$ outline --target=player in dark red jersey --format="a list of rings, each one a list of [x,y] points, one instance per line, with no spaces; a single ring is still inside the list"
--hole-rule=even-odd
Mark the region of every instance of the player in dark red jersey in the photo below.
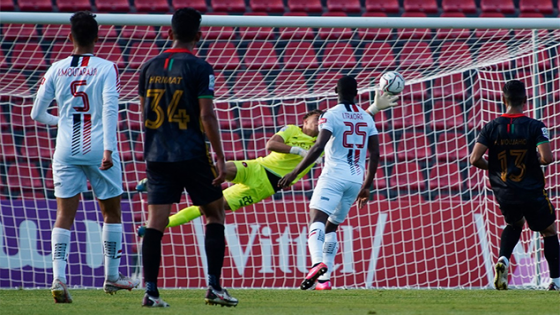
[[[237,306],[238,300],[230,296],[227,291],[220,286],[220,281],[225,249],[224,224],[225,218],[224,201],[220,184],[225,180],[225,163],[218,123],[213,109],[214,81],[213,69],[207,62],[195,56],[192,52],[201,36],[200,28],[201,14],[192,8],[178,9],[173,16],[169,36],[173,43],[172,47],[143,65],[139,80],[139,90],[141,106],[144,116],[145,135],[144,154],[147,164],[148,192],[148,219],[146,231],[142,246],[144,274],[146,285],[146,293],[143,300],[143,306],[156,307],[165,307],[170,306],[160,298],[157,286],[157,280],[161,257],[161,241],[173,203],[178,203],[184,188],[188,192],[194,204],[199,206],[206,219],[205,249],[207,257],[209,287],[205,299],[207,304],[219,304],[227,306]],[[216,168],[212,163],[206,143],[207,136],[217,157]]]
[[[525,86],[521,81],[513,80],[506,83],[503,89],[502,101],[507,107],[506,113],[485,125],[478,138],[470,157],[470,163],[479,168],[488,170],[491,186],[507,225],[502,234],[498,261],[495,267],[496,273],[494,284],[497,290],[506,290],[508,283],[507,277],[509,260],[514,248],[519,240],[525,220],[531,230],[540,232],[544,240],[544,253],[549,266],[552,281],[549,286],[549,290],[560,290],[560,271],[559,254],[560,250],[555,222],[556,218],[555,210],[550,202],[545,190],[545,179],[540,165],[546,165],[553,162],[547,129],[542,122],[528,117],[523,114],[523,107],[527,101]],[[488,151],[488,161],[482,156]]]

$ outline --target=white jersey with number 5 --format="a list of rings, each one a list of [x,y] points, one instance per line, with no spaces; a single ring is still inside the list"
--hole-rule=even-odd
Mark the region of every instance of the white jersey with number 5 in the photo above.
[[[319,130],[325,129],[331,131],[332,135],[325,148],[325,163],[321,176],[359,183],[363,183],[365,172],[365,163],[369,136],[378,134],[372,117],[360,107],[354,104],[339,104],[324,113],[319,120]]]
[[[112,62],[89,54],[87,55],[74,55],[53,64],[42,79],[33,108],[31,115],[33,119],[51,125],[58,124],[58,132],[54,160],[59,162],[80,165],[95,165],[101,163],[104,149],[113,151],[113,156],[117,151],[116,129],[118,118],[118,101],[120,86],[117,66]],[[58,117],[48,114],[47,109],[54,98],[58,105]]]

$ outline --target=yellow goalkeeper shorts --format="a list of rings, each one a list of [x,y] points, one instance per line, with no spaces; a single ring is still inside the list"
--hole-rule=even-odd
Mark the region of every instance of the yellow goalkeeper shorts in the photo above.
[[[225,199],[229,205],[231,210],[234,211],[242,207],[256,203],[273,195],[275,192],[271,184],[266,171],[260,164],[253,160],[247,160],[245,161],[232,161],[235,163],[237,170],[237,174],[233,181],[234,185],[224,190],[223,193]]]

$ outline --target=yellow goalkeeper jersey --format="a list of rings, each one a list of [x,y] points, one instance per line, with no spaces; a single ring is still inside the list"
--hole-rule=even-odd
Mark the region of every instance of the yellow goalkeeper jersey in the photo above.
[[[272,152],[264,157],[257,158],[256,161],[272,173],[280,177],[281,177],[294,170],[297,165],[302,161],[303,157],[294,154],[284,153]],[[278,132],[276,134],[282,137],[286,145],[293,146],[297,146],[302,148],[308,150],[315,144],[317,137],[312,137],[305,134],[300,127],[293,125],[287,125]],[[314,163],[297,176],[295,182],[307,174],[315,163]]]

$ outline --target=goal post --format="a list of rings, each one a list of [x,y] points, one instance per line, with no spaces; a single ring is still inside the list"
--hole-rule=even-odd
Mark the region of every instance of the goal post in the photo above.
[[[304,113],[315,108],[324,110],[336,104],[335,83],[340,76],[348,74],[356,77],[360,91],[357,101],[364,108],[371,102],[380,75],[386,71],[400,71],[408,82],[397,107],[374,117],[380,133],[381,159],[370,202],[361,211],[354,207],[337,232],[340,246],[335,262],[333,285],[339,288],[483,288],[491,285],[503,222],[484,173],[468,165],[468,155],[482,126],[504,110],[499,97],[505,81],[518,78],[527,84],[529,99],[526,114],[543,120],[550,130],[554,155],[559,159],[560,91],[560,27],[556,19],[513,18],[421,18],[254,16],[203,15],[202,39],[194,52],[214,66],[216,77],[215,111],[218,117],[227,160],[251,159],[267,154],[266,141],[285,124],[301,124]],[[67,38],[70,13],[0,13],[1,29],[0,82],[0,288],[51,286],[50,234],[56,213],[50,161],[55,143],[56,129],[32,122],[29,115],[40,78],[52,63],[71,54],[72,47]],[[308,202],[322,168],[319,164],[297,184],[257,204],[226,215],[226,256],[223,273],[225,287],[277,288],[296,287],[307,272],[310,260],[306,245],[308,226]],[[167,36],[171,15],[97,14],[101,32],[95,53],[118,64],[122,86],[118,135],[125,190],[122,203],[124,230],[122,273],[141,275],[139,250],[141,242],[135,235],[135,228],[146,220],[145,194],[135,192],[136,182],[146,176],[142,153],[142,125],[137,93],[138,70],[144,62],[172,46]],[[186,225],[168,229],[163,241],[161,287],[205,287],[204,222],[198,219]],[[83,196],[73,230],[68,272],[69,285],[83,287],[102,286],[103,277],[100,212],[91,192]],[[548,268],[542,254],[541,240],[526,229],[512,257],[510,285],[523,287],[547,285]],[[546,168],[547,187],[556,206],[560,185],[556,162]],[[191,204],[186,195],[177,209]]]

